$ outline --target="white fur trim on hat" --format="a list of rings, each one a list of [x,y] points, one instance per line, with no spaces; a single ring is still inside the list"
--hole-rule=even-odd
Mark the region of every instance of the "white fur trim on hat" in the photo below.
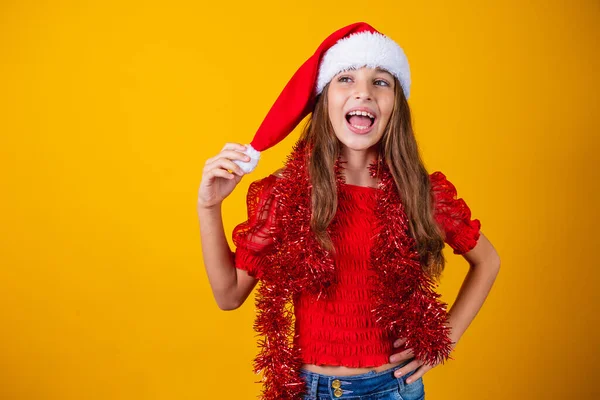
[[[381,33],[365,31],[351,35],[345,38],[341,39],[326,52],[320,64],[316,88],[316,95],[320,94],[329,81],[340,72],[365,66],[372,68],[379,67],[388,71],[398,79],[408,100],[411,82],[408,61],[402,48],[391,39]]]

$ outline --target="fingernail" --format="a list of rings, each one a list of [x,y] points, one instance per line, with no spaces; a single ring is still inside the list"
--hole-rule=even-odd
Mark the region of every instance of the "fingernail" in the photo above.
[[[251,160],[250,159],[250,157],[246,156],[244,159],[247,161]]]
[[[412,379],[408,378],[406,381],[406,383],[411,383],[412,381]]]
[[[395,372],[395,376],[397,377],[401,377],[402,375],[402,374],[400,370],[399,370]]]

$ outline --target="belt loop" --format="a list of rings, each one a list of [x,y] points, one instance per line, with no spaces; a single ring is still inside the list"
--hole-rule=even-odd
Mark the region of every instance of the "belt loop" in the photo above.
[[[311,375],[311,379],[312,378],[310,383],[309,394],[311,398],[317,399],[317,394],[319,379],[319,374],[314,373],[312,374]]]

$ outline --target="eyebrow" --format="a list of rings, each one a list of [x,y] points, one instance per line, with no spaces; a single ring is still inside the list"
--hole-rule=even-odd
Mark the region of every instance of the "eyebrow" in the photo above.
[[[375,70],[378,72],[385,73],[389,74],[393,76],[393,74],[387,70],[380,67],[375,67]],[[354,71],[355,71],[359,68],[353,67],[349,67],[351,68],[344,69],[337,74],[340,74],[345,72]]]
[[[390,72],[386,70],[379,67],[374,68],[376,69],[376,71],[389,74],[393,76]]]
[[[375,70],[380,73],[384,73],[387,74],[392,77],[393,80],[394,76],[391,72],[379,67],[375,67]],[[336,76],[341,74],[353,71],[356,72],[357,68],[355,67],[350,67],[350,68],[340,71]]]

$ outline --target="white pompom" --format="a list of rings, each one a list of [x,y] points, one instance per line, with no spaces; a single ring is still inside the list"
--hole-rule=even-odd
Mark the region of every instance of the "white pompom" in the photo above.
[[[233,160],[233,162],[239,166],[245,173],[249,173],[253,171],[257,165],[260,158],[260,152],[256,150],[249,144],[246,147],[246,151],[243,152],[251,158],[250,161],[246,162],[239,160]]]

